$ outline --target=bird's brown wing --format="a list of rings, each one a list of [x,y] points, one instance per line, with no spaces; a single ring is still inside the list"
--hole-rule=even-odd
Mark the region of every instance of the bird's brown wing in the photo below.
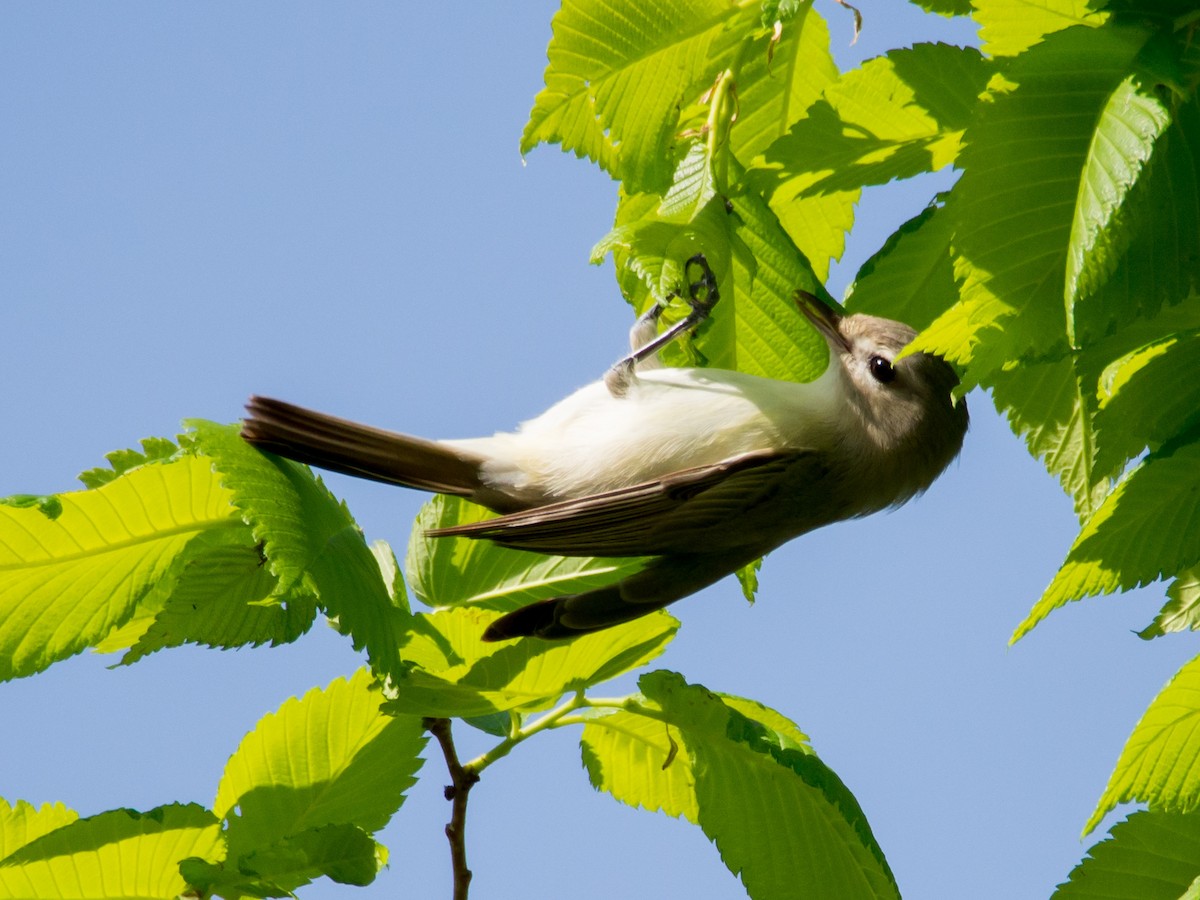
[[[582,498],[560,502],[480,522],[428,531],[429,536],[460,536],[489,539],[504,546],[554,555],[577,556],[634,556],[706,552],[717,536],[724,548],[762,543],[763,535],[738,532],[738,521],[774,497],[780,490],[804,483],[815,483],[828,474],[819,454],[809,451],[754,451],[715,464],[682,470],[659,479]]]

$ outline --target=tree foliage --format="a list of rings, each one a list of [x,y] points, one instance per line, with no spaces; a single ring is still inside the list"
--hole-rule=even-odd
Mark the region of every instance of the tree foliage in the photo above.
[[[699,362],[781,379],[810,380],[826,366],[825,347],[789,300],[798,287],[819,294],[831,260],[839,257],[861,188],[953,166],[959,180],[893,234],[857,274],[847,307],[907,320],[922,331],[914,344],[958,365],[965,388],[982,387],[1073,500],[1081,528],[1060,569],[1013,636],[1018,640],[1065,603],[1162,580],[1168,600],[1143,639],[1200,625],[1200,389],[1193,375],[1200,353],[1200,12],[1193,2],[1113,0],[927,0],[933,13],[976,17],[982,50],[930,43],[895,50],[844,73],[833,64],[823,11],[799,0],[566,0],[554,20],[545,79],[520,140],[523,152],[550,143],[598,165],[620,185],[614,222],[593,256],[613,258],[622,294],[638,313],[676,290],[686,258],[702,250],[718,274],[723,300],[700,333],[663,353],[668,362]],[[790,720],[753,701],[712,692],[668,671],[643,671],[635,695],[597,700],[593,686],[652,663],[680,626],[664,612],[566,644],[480,642],[489,620],[526,602],[614,580],[638,560],[553,559],[459,539],[426,540],[423,530],[473,520],[480,510],[439,497],[420,513],[402,570],[387,545],[367,543],[348,511],[306,467],[252,451],[232,427],[197,421],[176,442],[153,438],[81,476],[85,489],[46,497],[14,496],[0,505],[0,677],[27,677],[87,648],[122,653],[122,665],[184,642],[222,648],[296,641],[323,612],[367,659],[358,675],[285,702],[251,731],[229,761],[210,808],[168,803],[149,811],[113,810],[82,818],[61,806],[0,802],[0,897],[284,896],[321,875],[346,884],[370,883],[387,856],[375,839],[417,776],[430,720],[459,719],[496,737],[493,749],[459,767],[473,778],[544,729],[581,726],[583,762],[593,784],[622,802],[698,824],[752,897],[896,897],[900,891],[858,802]],[[1120,802],[1147,803],[1093,849],[1055,896],[1200,897],[1199,661],[1176,674],[1134,729],[1088,828]]]

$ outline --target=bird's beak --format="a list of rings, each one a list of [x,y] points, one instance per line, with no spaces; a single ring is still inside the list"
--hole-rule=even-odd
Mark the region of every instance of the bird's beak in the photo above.
[[[839,329],[844,316],[816,296],[803,290],[796,290],[795,299],[800,310],[835,352],[848,353],[851,349],[850,345]]]

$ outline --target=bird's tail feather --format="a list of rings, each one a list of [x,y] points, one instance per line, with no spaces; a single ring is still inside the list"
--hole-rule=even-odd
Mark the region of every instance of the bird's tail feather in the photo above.
[[[481,492],[480,468],[484,461],[483,457],[432,441],[362,425],[270,398],[252,397],[247,404],[248,415],[242,426],[242,438],[259,448],[293,460],[337,472],[439,493],[475,498]]]

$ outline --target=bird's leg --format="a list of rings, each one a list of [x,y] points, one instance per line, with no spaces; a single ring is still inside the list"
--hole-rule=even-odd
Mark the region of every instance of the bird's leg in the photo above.
[[[696,254],[685,262],[685,277],[689,279],[687,286],[687,301],[691,309],[687,316],[657,336],[642,342],[648,336],[647,329],[654,326],[671,299],[678,295],[674,293],[659,301],[636,322],[630,336],[632,352],[613,367],[635,366],[645,360],[682,333],[693,330],[706,319],[719,299],[717,280],[703,254]],[[698,277],[691,281],[693,265],[700,270]]]
[[[636,362],[644,366],[659,365],[658,361],[652,357],[648,358],[637,356],[643,348],[650,344],[656,339],[658,331],[658,321],[672,299],[679,295],[672,291],[664,298],[656,300],[647,311],[638,317],[630,331],[629,338],[630,355],[615,365],[619,365],[629,362]]]
[[[614,396],[623,396],[636,376],[636,368],[650,359],[657,351],[683,333],[693,330],[706,319],[719,299],[717,280],[704,255],[699,252],[685,262],[685,276],[687,280],[687,301],[691,309],[687,316],[660,334],[654,336],[658,320],[671,299],[679,295],[672,293],[658,301],[636,321],[630,333],[631,353],[613,365],[605,375],[605,384]],[[698,276],[692,280],[692,266],[700,270]]]

